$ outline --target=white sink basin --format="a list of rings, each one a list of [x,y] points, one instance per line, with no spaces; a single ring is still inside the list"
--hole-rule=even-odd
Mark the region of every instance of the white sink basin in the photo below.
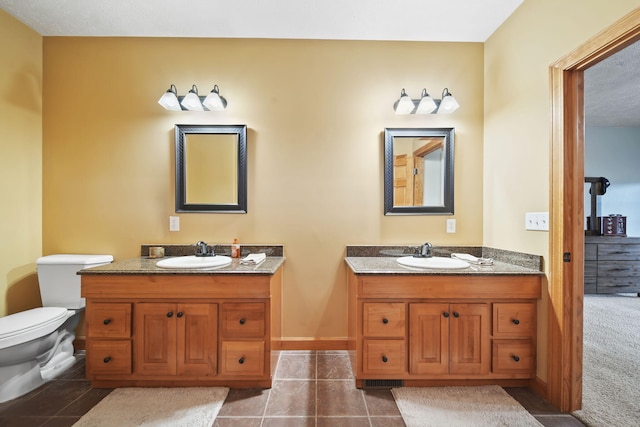
[[[404,266],[419,268],[436,269],[463,269],[469,267],[469,263],[465,261],[453,258],[441,257],[418,258],[411,256],[407,256],[396,259],[398,263]]]
[[[161,268],[174,269],[187,269],[202,268],[223,267],[231,264],[231,258],[223,255],[218,255],[211,257],[184,256],[164,259],[157,262],[156,266]]]

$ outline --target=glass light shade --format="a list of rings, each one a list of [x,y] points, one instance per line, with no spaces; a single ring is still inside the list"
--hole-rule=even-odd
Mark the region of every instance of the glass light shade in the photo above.
[[[181,103],[187,110],[194,111],[205,111],[198,95],[191,90],[183,99]]]
[[[223,111],[226,107],[226,103],[223,98],[219,96],[218,91],[217,93],[214,88],[205,99],[202,104],[206,107],[211,111]]]
[[[415,104],[403,89],[401,93],[400,99],[396,102],[395,109],[395,114],[410,114],[413,110],[415,108]]]
[[[177,97],[175,93],[170,90],[170,91],[165,92],[162,96],[157,102],[167,110],[177,111],[181,111],[181,107]]]
[[[446,114],[451,113],[459,108],[459,105],[456,99],[447,91],[443,96],[440,106],[437,113],[440,114]]]
[[[437,107],[435,101],[424,91],[421,99],[416,110],[416,114],[429,114],[433,112]]]

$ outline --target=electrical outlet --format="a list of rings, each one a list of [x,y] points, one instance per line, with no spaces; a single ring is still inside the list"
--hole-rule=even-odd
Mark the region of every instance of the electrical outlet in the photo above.
[[[529,212],[525,214],[525,229],[528,230],[545,231],[549,231],[549,212]]]
[[[169,231],[179,231],[180,229],[180,218],[177,216],[170,216],[169,221]]]
[[[446,222],[446,232],[449,233],[455,233],[456,231],[456,219],[447,219]]]

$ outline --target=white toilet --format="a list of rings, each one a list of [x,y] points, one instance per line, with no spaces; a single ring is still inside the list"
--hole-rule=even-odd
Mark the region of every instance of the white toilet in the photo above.
[[[75,329],[85,305],[85,299],[80,296],[80,276],[75,273],[82,269],[107,264],[113,261],[112,255],[83,255],[59,254],[42,257],[37,260],[38,279],[43,307],[27,310],[0,318],[0,403],[23,395],[61,374],[75,363],[73,344],[75,337]]]

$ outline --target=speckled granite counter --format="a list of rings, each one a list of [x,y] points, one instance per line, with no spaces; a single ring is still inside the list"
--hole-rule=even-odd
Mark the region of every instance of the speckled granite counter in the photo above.
[[[542,266],[542,257],[526,254],[480,247],[433,247],[433,255],[447,257],[454,253],[465,253],[480,257],[492,258],[495,262],[490,266],[479,266],[475,265],[462,269],[428,269],[407,267],[397,263],[396,258],[404,256],[409,256],[413,254],[413,247],[409,246],[347,246],[347,254],[345,261],[354,274],[418,275],[543,275]]]
[[[116,261],[112,263],[96,267],[80,270],[78,275],[205,275],[238,274],[273,275],[284,262],[283,249],[282,245],[248,245],[242,246],[242,258],[251,253],[264,253],[268,255],[264,262],[257,265],[246,265],[240,263],[241,258],[233,259],[231,264],[223,267],[188,269],[171,269],[155,267],[157,261],[175,256],[193,255],[195,251],[193,245],[143,245],[141,249],[142,257]],[[161,246],[165,248],[166,257],[157,259],[148,258],[149,246]],[[220,255],[230,255],[230,247],[226,245],[215,245],[216,253]]]

